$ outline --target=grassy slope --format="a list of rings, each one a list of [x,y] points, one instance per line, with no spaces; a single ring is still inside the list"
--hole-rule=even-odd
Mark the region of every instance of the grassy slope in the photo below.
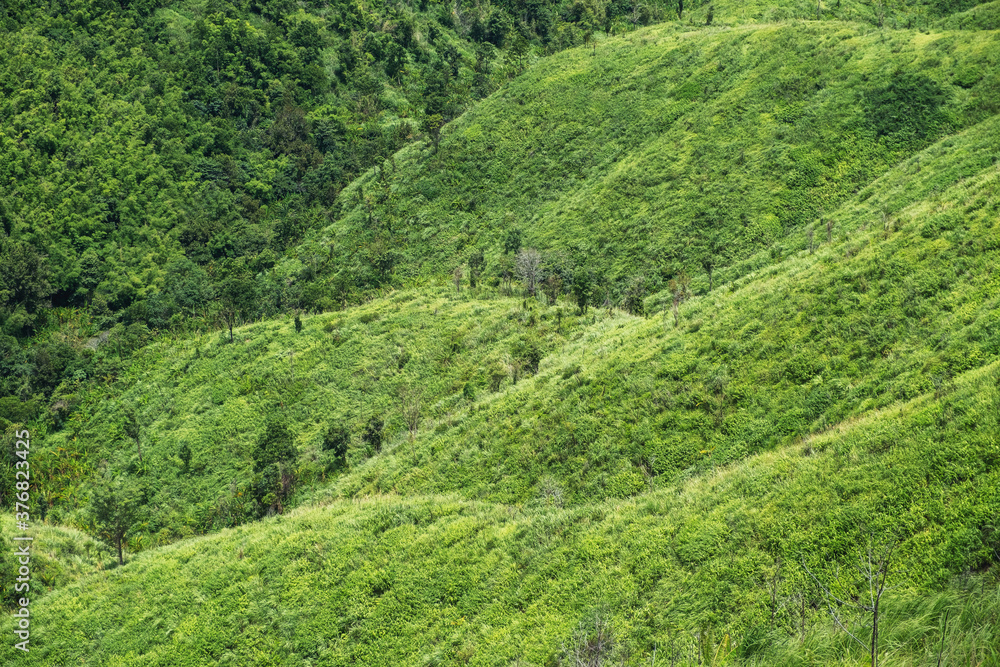
[[[49,665],[79,657],[97,664],[205,664],[345,664],[508,663],[519,656],[537,664],[552,660],[589,608],[609,604],[618,633],[643,656],[672,643],[691,654],[694,631],[732,632],[744,644],[767,632],[775,558],[785,561],[777,595],[785,602],[774,624],[792,633],[800,621],[788,601],[799,595],[817,601],[798,562],[851,564],[868,528],[880,539],[895,531],[902,539],[900,584],[926,591],[960,570],[983,568],[996,559],[997,471],[997,211],[997,120],[985,119],[878,174],[835,197],[833,239],[810,255],[803,227],[790,224],[775,254],[755,254],[748,244],[727,285],[681,306],[681,325],[599,312],[588,318],[556,318],[558,308],[512,299],[448,296],[445,289],[428,286],[374,301],[349,313],[311,317],[299,336],[288,321],[244,327],[235,346],[210,337],[151,348],[124,380],[94,393],[69,429],[45,437],[44,450],[87,442],[87,458],[134,466],[114,422],[122,403],[134,403],[144,420],[148,475],[161,491],[163,539],[219,524],[232,505],[265,409],[284,408],[296,431],[302,477],[315,482],[324,469],[317,441],[326,422],[342,420],[359,427],[362,399],[389,417],[393,442],[369,463],[355,433],[351,470],[329,489],[330,505],[139,555],[131,565],[47,596],[36,607],[38,659]],[[526,338],[546,351],[538,376],[488,392],[486,375],[503,368]],[[397,394],[400,386],[423,386],[428,414],[411,446],[401,431]],[[941,607],[925,615],[931,625],[914,632],[896,657],[918,663],[932,654]],[[952,34],[932,40],[909,35],[918,50],[943,40],[988,60],[994,49],[989,39]],[[848,648],[817,630],[815,659],[830,662]],[[182,475],[174,452],[185,438],[195,451],[191,475]],[[965,635],[973,647],[996,640],[973,621]],[[954,91],[969,125],[985,108]],[[361,501],[344,498],[396,490],[406,497]],[[997,613],[987,597],[983,624]],[[403,348],[412,356],[400,369]]]
[[[954,376],[995,358],[1000,348],[993,267],[997,250],[995,157],[1000,151],[996,121],[990,120],[931,147],[889,173],[831,215],[836,238],[811,255],[803,248],[784,261],[682,305],[679,329],[663,314],[646,320],[602,311],[581,319],[565,303],[553,306],[484,294],[458,296],[441,287],[402,292],[344,314],[307,317],[301,335],[287,322],[268,322],[241,329],[236,345],[222,343],[219,336],[151,347],[122,382],[93,394],[70,427],[48,437],[46,448],[72,451],[85,442],[88,461],[110,460],[120,469],[137,465],[134,449],[122,446],[121,420],[124,406],[134,406],[144,427],[145,472],[159,490],[146,544],[237,521],[250,478],[251,452],[268,412],[278,410],[292,423],[300,453],[300,476],[309,482],[329,471],[319,444],[329,423],[346,424],[354,434],[350,460],[356,467],[369,455],[359,438],[365,422],[374,413],[387,418],[387,451],[338,482],[339,493],[456,491],[473,498],[525,503],[545,488],[570,503],[639,492],[650,475],[671,479],[680,472],[734,461],[867,412],[947,385]],[[419,387],[424,394],[423,418],[413,445],[407,444],[399,399],[400,389]],[[513,385],[509,363],[526,340],[544,352],[538,376]],[[184,442],[195,452],[187,473],[176,454]],[[492,395],[491,375],[501,381]]]
[[[880,10],[882,27],[895,29],[925,29],[939,21],[989,9],[990,3],[978,3],[974,0],[939,0],[935,2],[902,2],[890,0],[882,3],[872,3],[859,0],[800,0],[776,3],[759,0],[738,1],[727,0],[714,0],[685,13],[685,21],[699,25],[707,20],[709,6],[713,6],[713,25],[730,23],[749,24],[779,22],[793,19],[816,20],[818,3],[820,11],[820,18],[825,21],[838,21],[864,23],[879,26]],[[991,29],[962,22],[952,27],[956,28]]]
[[[238,329],[234,345],[220,334],[148,346],[120,381],[89,393],[67,428],[40,439],[44,444],[38,469],[50,473],[41,486],[64,491],[52,497],[65,518],[86,496],[86,477],[106,462],[112,470],[141,474],[154,490],[144,541],[136,548],[244,520],[243,507],[252,475],[252,453],[268,414],[277,413],[292,425],[299,456],[299,479],[316,483],[336,466],[320,445],[330,424],[345,425],[353,435],[348,460],[355,465],[374,453],[359,438],[368,419],[381,415],[389,443],[402,437],[401,394],[409,389],[422,394],[423,429],[463,411],[485,388],[483,378],[494,373],[509,384],[505,362],[525,344],[548,349],[582,326],[573,315],[562,319],[560,333],[549,314],[529,328],[520,299],[494,297],[470,298],[441,288],[402,292],[341,314],[304,317],[303,331],[297,335],[290,320],[259,323]],[[122,434],[125,410],[133,409],[141,425],[144,462],[140,466],[136,446]],[[178,455],[183,443],[194,453],[187,471]],[[58,462],[75,458],[87,464],[65,468]]]
[[[893,170],[831,215],[837,238],[810,255],[807,250],[684,305],[680,329],[664,314],[647,321],[622,315],[602,319],[543,362],[539,376],[480,406],[452,430],[419,438],[415,462],[408,449],[380,458],[345,480],[342,491],[447,490],[509,502],[523,502],[549,481],[558,484],[569,501],[636,492],[643,487],[643,473],[672,475],[690,467],[730,461],[947,384],[957,374],[995,358],[1000,349],[996,299],[997,171],[993,163],[1000,151],[995,119],[932,147]]]
[[[691,656],[695,632],[731,633],[744,645],[768,633],[771,595],[767,582],[782,558],[777,626],[792,633],[801,621],[790,600],[807,599],[806,626],[823,618],[808,605],[819,601],[799,563],[802,557],[822,576],[836,563],[851,565],[869,530],[877,541],[894,532],[902,538],[897,586],[921,591],[947,581],[952,572],[981,568],[995,558],[995,536],[988,528],[998,511],[996,351],[989,348],[968,368],[956,366],[936,396],[930,371],[899,382],[909,393],[861,391],[852,407],[837,397],[839,427],[820,433],[762,454],[712,457],[742,459],[712,473],[706,458],[683,478],[663,474],[637,499],[582,502],[600,487],[574,497],[573,466],[547,462],[543,481],[536,449],[552,437],[543,421],[562,402],[593,416],[615,408],[621,415],[596,424],[600,436],[586,439],[581,463],[608,477],[631,460],[619,453],[598,457],[616,437],[623,448],[645,411],[656,415],[655,403],[627,413],[627,392],[660,391],[667,401],[677,374],[694,388],[714,365],[711,331],[750,332],[746,350],[728,366],[732,384],[764,382],[746,407],[724,408],[724,422],[754,408],[786,413],[787,407],[759,405],[771,393],[779,403],[802,395],[775,366],[829,342],[826,323],[796,332],[797,301],[829,294],[850,276],[888,264],[865,256],[878,250],[907,269],[827,305],[844,309],[828,316],[849,326],[855,316],[901,317],[894,353],[851,361],[824,382],[852,389],[891,380],[894,372],[947,365],[946,350],[917,325],[938,321],[970,350],[996,339],[993,277],[986,266],[971,266],[921,307],[936,309],[911,322],[900,314],[910,283],[953,265],[964,238],[976,243],[995,238],[995,171],[987,138],[998,136],[991,121],[925,151],[843,207],[835,219],[862,221],[881,209],[892,210],[892,233],[837,228],[850,237],[744,278],[736,287],[687,304],[677,330],[659,320],[605,315],[543,363],[538,376],[479,399],[472,415],[455,406],[451,431],[417,436],[417,466],[402,436],[382,455],[343,478],[334,493],[367,493],[396,486],[408,496],[364,501],[339,500],[295,515],[138,555],[130,566],[49,596],[37,607],[38,654],[122,664],[175,664],[178,659],[259,664],[343,664],[506,663],[519,656],[537,665],[553,659],[580,620],[602,603],[611,607],[617,631],[642,656],[667,646]],[[965,599],[954,590],[913,629],[907,593],[897,594],[899,641],[886,643],[887,654],[916,665],[934,653],[942,610]],[[989,650],[989,619],[997,607],[988,606],[948,650]],[[825,663],[845,657],[851,647],[815,629],[808,644]],[[489,495],[521,502],[510,507],[449,495],[420,496],[417,491],[454,488],[466,496]],[[597,405],[559,395],[583,386],[605,395]],[[388,312],[407,308],[388,299],[367,305],[363,313]],[[640,485],[611,484],[604,495],[635,493],[647,485],[640,474]],[[560,382],[563,367],[573,362],[586,382]],[[942,226],[959,203],[968,210],[951,229]],[[997,248],[985,247],[971,256],[989,264]],[[627,388],[613,383],[627,365],[632,373]],[[100,636],[103,650],[70,637]],[[768,348],[763,343],[783,332],[787,345]],[[506,460],[506,471],[494,482],[492,463]],[[321,330],[322,316],[307,320],[306,332]],[[477,302],[454,300],[455,316]],[[760,655],[786,655],[780,642]],[[272,374],[288,360],[274,354]],[[509,301],[499,303],[502,312],[521,310]],[[736,353],[723,337],[717,349]],[[477,320],[493,309],[485,301]]]
[[[335,256],[354,258],[331,266],[327,278],[335,286],[370,272],[369,264],[389,243],[398,251],[397,276],[443,273],[465,262],[474,249],[484,250],[493,272],[500,265],[503,239],[511,227],[523,231],[523,243],[548,253],[555,268],[589,265],[618,289],[633,275],[643,273],[656,286],[683,269],[707,284],[702,262],[708,258],[724,280],[746,270],[738,263],[801,232],[900,161],[940,137],[986,119],[998,111],[996,66],[1000,53],[993,33],[878,31],[861,24],[803,23],[690,31],[677,23],[657,26],[598,44],[596,54],[578,49],[551,57],[447,127],[437,156],[416,144],[402,151],[380,177],[370,173],[341,195],[342,214],[325,232],[302,245],[298,258],[325,258],[332,243]],[[901,71],[916,73],[909,85],[940,91],[941,98],[921,111],[886,107],[884,92]],[[890,94],[914,106],[913,89]]]
[[[864,524],[880,542],[896,528],[908,532],[892,582],[903,590],[922,574],[938,575],[968,556],[978,522],[989,521],[1000,507],[997,467],[965,479],[923,484],[924,475],[934,474],[937,443],[921,436],[942,405],[968,409],[996,403],[996,365],[963,376],[947,400],[939,404],[924,397],[867,417],[843,429],[632,500],[597,503],[575,508],[519,508],[438,496],[341,501],[140,555],[127,567],[50,594],[35,609],[34,657],[42,664],[169,665],[507,664],[519,658],[531,664],[550,664],[577,624],[595,607],[610,606],[617,634],[647,661],[655,646],[692,655],[695,632],[733,633],[740,641],[768,633],[776,558],[782,558],[775,626],[793,633],[799,624],[798,595],[805,599],[807,627],[823,617],[810,606],[819,601],[799,563],[801,559],[828,581],[837,562],[851,564],[865,539]],[[923,626],[908,625],[911,596],[897,591],[886,622],[886,653],[900,664],[920,664],[935,652],[943,609],[963,602],[955,590],[925,615]],[[979,604],[987,606],[981,618],[963,630],[953,625],[948,650],[974,649],[997,658],[989,624],[995,623],[1000,590],[983,580]],[[818,631],[809,636],[814,658],[828,664],[847,655],[851,647]],[[990,451],[991,432],[961,432],[970,451]],[[892,448],[874,453],[871,447],[888,429],[896,434]]]

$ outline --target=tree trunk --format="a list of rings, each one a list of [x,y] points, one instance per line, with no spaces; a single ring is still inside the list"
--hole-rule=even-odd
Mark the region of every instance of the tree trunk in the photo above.
[[[870,649],[870,661],[871,667],[877,667],[877,658],[878,628],[878,619],[879,611],[878,606],[878,601],[876,601],[873,612],[871,644]]]

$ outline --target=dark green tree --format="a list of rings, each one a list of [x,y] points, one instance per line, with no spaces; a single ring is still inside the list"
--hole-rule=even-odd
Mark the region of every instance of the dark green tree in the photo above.
[[[504,241],[504,253],[507,254],[515,253],[521,248],[522,242],[521,232],[517,228],[513,228],[507,231]]]
[[[20,317],[8,318],[8,331],[15,335],[32,332],[40,321],[38,311],[47,303],[47,299],[54,291],[49,281],[50,271],[46,259],[27,243],[11,240],[5,237],[0,237],[0,314],[16,313],[20,311]]]
[[[370,418],[362,434],[362,441],[366,444],[370,446],[375,453],[380,453],[382,448],[384,423],[380,416],[375,415]]]
[[[190,463],[192,456],[192,452],[188,444],[185,441],[181,446],[179,450],[179,456],[184,466],[184,471],[188,472],[190,467]]]
[[[645,276],[636,276],[631,281],[625,293],[623,301],[623,306],[625,310],[634,315],[641,316],[645,315],[645,309],[644,300],[646,293]]]
[[[177,309],[185,315],[190,316],[202,313],[205,307],[214,297],[211,279],[207,272],[201,267],[186,257],[181,257],[168,264],[165,271],[165,290],[167,295]]]
[[[475,288],[486,264],[482,250],[478,250],[471,255],[469,259],[469,275],[470,287]]]
[[[264,431],[258,440],[252,455],[254,466],[253,492],[262,513],[282,512],[282,501],[288,497],[293,485],[293,478],[290,468],[297,455],[293,435],[283,420],[276,417],[270,417],[266,422]]]
[[[346,457],[350,441],[350,433],[348,429],[342,425],[338,424],[331,424],[328,428],[324,436],[322,444],[322,450],[331,452],[335,461],[341,464],[346,463]]]
[[[581,314],[585,314],[589,305],[592,294],[591,276],[589,270],[583,266],[579,266],[573,274],[572,290]]]
[[[294,443],[293,435],[284,421],[278,418],[272,417],[267,420],[263,434],[258,438],[257,445],[253,452],[254,472],[259,473],[269,466],[279,464],[286,465],[294,461],[297,453]]]
[[[251,273],[241,259],[224,261],[218,267],[216,302],[218,311],[228,328],[230,342],[233,342],[233,328],[235,324],[245,318],[252,308],[255,300],[255,287]]]
[[[91,532],[97,537],[111,546],[117,551],[119,565],[124,565],[123,554],[129,533],[134,529],[138,521],[140,509],[144,503],[144,493],[137,483],[123,476],[100,478],[91,492],[89,508],[89,521]]]
[[[133,409],[130,408],[126,410],[122,426],[123,431],[126,436],[136,444],[140,464],[141,465],[143,460],[141,448],[141,426],[138,417]]]

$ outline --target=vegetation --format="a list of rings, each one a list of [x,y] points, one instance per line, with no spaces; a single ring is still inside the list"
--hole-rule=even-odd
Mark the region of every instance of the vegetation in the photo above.
[[[7,87],[0,103],[4,231],[0,272],[0,429],[29,428],[37,561],[33,555],[32,651],[41,664],[145,665],[536,664],[993,664],[998,654],[1000,517],[1000,171],[1000,41],[987,28],[990,5],[891,3],[745,4],[357,5],[194,2],[37,8],[24,2],[5,8]],[[0,487],[9,502],[15,458],[5,437]],[[0,559],[4,592],[14,571],[7,552]]]
[[[395,156],[396,170],[367,173],[341,195],[339,216],[324,231],[310,233],[296,251],[298,257],[343,257],[321,268],[316,283],[327,286],[315,304],[326,309],[337,304],[336,293],[359,294],[375,284],[406,285],[407,281],[448,271],[480,252],[494,285],[506,282],[519,248],[534,248],[546,258],[545,275],[558,275],[567,288],[578,268],[591,273],[595,302],[617,304],[641,273],[649,292],[661,291],[683,271],[699,293],[745,274],[764,250],[776,259],[798,246],[809,225],[824,227],[827,216],[886,172],[939,139],[991,118],[998,110],[997,80],[987,75],[998,62],[994,39],[975,32],[877,31],[866,25],[814,22],[696,31],[670,23],[597,44],[596,55],[577,49],[541,61],[530,71],[452,123],[437,152],[416,143]]]
[[[63,327],[66,318],[90,320],[97,331],[113,331],[118,324],[140,339],[155,331],[194,332],[315,306],[320,289],[310,282],[320,267],[343,258],[301,256],[288,265],[277,261],[311,229],[326,226],[340,190],[371,167],[394,170],[390,157],[402,146],[434,136],[462,110],[523,70],[535,55],[582,43],[581,32],[624,19],[625,5],[603,3],[489,4],[298,2],[287,0],[85,0],[44,4],[15,0],[0,7],[0,191],[0,332],[5,336],[5,373],[0,395],[36,401],[37,416],[57,385],[96,372],[80,349],[59,348],[57,360],[39,350],[48,332]],[[645,24],[664,14],[653,2],[632,23]],[[391,274],[391,255],[382,254],[379,276]]]

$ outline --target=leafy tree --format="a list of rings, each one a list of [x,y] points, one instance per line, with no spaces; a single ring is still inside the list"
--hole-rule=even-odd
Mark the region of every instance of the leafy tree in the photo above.
[[[547,295],[548,295],[550,304],[555,304],[559,296],[562,292],[563,284],[562,278],[556,273],[552,273],[545,279],[544,290]]]
[[[31,373],[32,368],[28,358],[15,337],[0,334],[0,394],[9,395],[14,393],[24,386]]]
[[[674,278],[669,281],[668,286],[672,296],[672,309],[675,327],[679,325],[679,305],[685,300],[690,297],[690,277],[683,271]]]
[[[511,351],[511,357],[517,364],[518,369],[522,369],[532,374],[537,373],[540,362],[543,357],[543,352],[537,340],[527,336],[518,339],[512,344]]]
[[[331,452],[335,460],[342,464],[346,461],[346,457],[350,441],[350,433],[347,428],[339,424],[331,424],[324,435],[322,446],[322,450]]]
[[[228,328],[230,342],[233,341],[233,326],[248,314],[254,306],[254,296],[255,288],[252,276],[242,260],[231,260],[221,264],[218,268],[218,285],[216,295],[217,309]]]
[[[516,228],[512,228],[507,231],[504,241],[504,253],[507,254],[516,253],[521,249],[522,241],[521,231]]]
[[[485,259],[482,251],[476,251],[469,257],[469,275],[470,287],[475,288],[485,266]]]
[[[141,448],[141,426],[138,418],[134,410],[130,408],[126,410],[122,426],[124,434],[136,444],[140,466],[143,460]]]
[[[26,315],[12,333],[32,330],[39,321],[35,313],[46,304],[46,300],[54,291],[49,281],[50,271],[46,259],[28,244],[20,241],[13,241],[5,237],[0,237],[0,313],[20,310]]]
[[[179,450],[179,456],[184,466],[184,471],[187,472],[190,467],[190,463],[192,456],[192,451],[189,445],[185,441],[181,446]]]
[[[623,306],[630,314],[641,316],[645,314],[645,309],[644,300],[646,292],[645,276],[636,276],[631,281],[626,291],[623,302]]]
[[[296,458],[297,454],[292,433],[284,421],[275,417],[269,417],[265,425],[264,431],[258,440],[252,455],[254,466],[254,472],[259,473],[269,466],[280,464],[289,464]]]
[[[294,478],[288,469],[297,456],[293,435],[283,420],[273,416],[268,418],[263,431],[252,454],[254,476],[253,491],[261,511],[269,513],[282,511],[282,502],[291,492]]]
[[[210,276],[203,268],[186,257],[180,257],[168,264],[165,270],[165,292],[172,302],[184,315],[191,316],[201,313],[214,296],[214,292]]]
[[[423,122],[423,126],[425,130],[431,138],[435,153],[437,153],[440,140],[440,133],[442,128],[445,123],[443,116],[438,113],[426,115]]]
[[[375,453],[380,453],[382,448],[384,423],[380,416],[374,415],[368,420],[362,435],[362,440],[365,444],[370,446]]]
[[[140,509],[145,502],[145,493],[137,483],[123,476],[99,478],[91,492],[89,508],[89,526],[95,536],[109,544],[117,552],[119,565],[124,565],[123,553],[129,533],[134,529],[139,517]]]
[[[423,400],[423,389],[417,386],[402,386],[399,391],[400,410],[407,428],[412,451],[412,444],[421,421]]]

